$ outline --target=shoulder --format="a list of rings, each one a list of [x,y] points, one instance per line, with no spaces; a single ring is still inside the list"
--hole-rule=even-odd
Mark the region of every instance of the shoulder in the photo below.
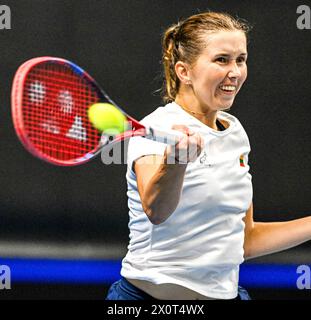
[[[238,118],[231,114],[227,112],[223,111],[219,111],[218,113],[218,117],[220,117],[220,118],[228,121],[232,124],[237,125],[235,124],[241,125],[241,124]]]
[[[167,104],[159,107],[149,114],[143,118],[140,122],[143,124],[149,125],[153,125],[157,126],[158,125],[162,127],[169,126],[173,123],[174,123],[174,118],[176,121],[176,117],[180,117],[181,115],[179,108],[178,109],[174,103],[169,103]]]
[[[230,123],[231,129],[231,133],[244,139],[249,146],[249,139],[247,134],[242,124],[239,120],[238,118],[233,115],[228,113],[229,112],[220,111],[218,114],[219,118],[224,120],[225,121]]]
[[[221,119],[230,123],[230,126],[235,127],[240,130],[241,130],[245,131],[243,125],[241,123],[238,118],[233,115],[223,111],[219,111],[218,116]]]
[[[129,142],[128,147],[128,154],[127,162],[130,168],[132,168],[132,163],[142,156],[151,155],[158,155],[163,156],[167,145],[156,141],[149,140],[142,137],[132,137]],[[139,121],[144,125],[153,127],[170,128],[174,122],[174,116],[173,115],[175,112],[172,104],[167,104],[167,105],[159,107]]]

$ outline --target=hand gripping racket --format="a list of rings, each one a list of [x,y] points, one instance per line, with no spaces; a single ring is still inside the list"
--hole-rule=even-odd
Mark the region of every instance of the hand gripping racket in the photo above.
[[[87,162],[105,148],[133,136],[139,136],[163,143],[175,145],[183,134],[173,130],[167,130],[163,131],[159,129],[145,126],[124,112],[107,94],[88,73],[72,62],[60,58],[50,57],[39,57],[27,61],[19,67],[14,78],[11,98],[13,123],[18,137],[27,150],[37,157],[41,159],[56,165],[71,166]],[[88,110],[94,103],[108,103],[114,105],[125,117],[127,124],[125,131],[112,137],[94,128],[88,117]]]

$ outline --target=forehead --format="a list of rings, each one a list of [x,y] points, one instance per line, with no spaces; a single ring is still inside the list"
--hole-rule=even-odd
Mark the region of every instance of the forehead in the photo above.
[[[212,55],[220,53],[225,53],[233,55],[238,55],[242,53],[247,53],[247,43],[245,34],[241,31],[219,31],[212,33],[208,33],[204,36],[206,40],[206,46],[203,53]]]

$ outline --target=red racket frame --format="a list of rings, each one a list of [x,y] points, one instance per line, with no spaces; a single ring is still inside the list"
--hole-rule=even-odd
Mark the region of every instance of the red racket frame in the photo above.
[[[31,59],[22,64],[17,71],[13,81],[12,94],[11,93],[13,123],[18,137],[27,150],[37,157],[52,164],[64,166],[72,166],[82,164],[88,161],[101,151],[106,146],[110,146],[123,140],[135,136],[145,136],[151,133],[149,129],[130,116],[119,107],[116,104],[107,94],[88,73],[75,64],[67,60],[60,58],[46,56]],[[47,154],[39,150],[30,139],[29,134],[25,128],[23,107],[25,82],[27,81],[29,73],[37,66],[46,63],[53,63],[67,66],[77,75],[93,85],[100,97],[97,102],[108,102],[119,108],[126,117],[130,125],[130,129],[120,134],[115,136],[113,140],[109,141],[101,139],[99,133],[98,145],[81,156],[79,157],[68,160],[58,159]],[[86,112],[89,106],[85,105]]]

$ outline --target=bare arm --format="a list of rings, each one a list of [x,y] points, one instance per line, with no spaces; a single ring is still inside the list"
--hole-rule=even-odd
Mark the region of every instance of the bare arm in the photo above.
[[[247,211],[246,217],[244,218],[245,226],[245,235],[244,246],[245,258],[248,259],[257,257],[281,251],[298,245],[311,239],[311,217],[307,217],[284,222],[253,222],[253,204]]]
[[[167,219],[171,213],[175,210],[179,202],[185,172],[187,165],[183,164],[169,165],[164,163],[166,156],[165,158],[158,156],[151,155],[139,159],[135,165],[135,170],[137,178],[138,189],[142,203],[143,208],[148,217],[153,224],[159,224]]]
[[[172,128],[181,131],[187,134],[175,147],[167,147],[164,157],[156,155],[151,155],[143,157],[137,160],[134,165],[134,169],[136,174],[138,188],[143,208],[149,219],[154,224],[159,224],[165,221],[175,210],[179,202],[183,184],[184,176],[188,162],[193,161],[199,156],[203,145],[203,141],[200,136],[191,132],[183,126],[176,126]],[[196,146],[194,154],[188,154],[185,159],[178,159],[179,155],[178,150],[188,150],[192,146]],[[178,163],[174,160],[183,160],[183,164]],[[172,155],[175,158],[171,159]]]

